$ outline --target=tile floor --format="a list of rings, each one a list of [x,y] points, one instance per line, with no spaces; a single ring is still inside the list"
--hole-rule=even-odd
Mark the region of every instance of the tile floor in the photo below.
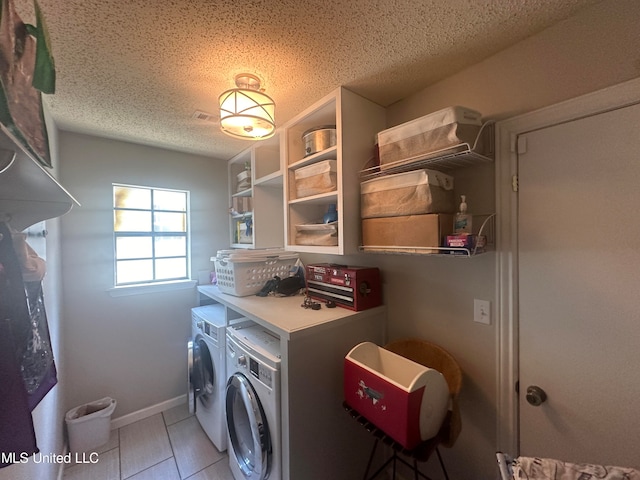
[[[226,453],[220,453],[211,442],[202,429],[196,417],[189,414],[186,404],[112,431],[109,442],[95,451],[99,454],[98,462],[71,465],[66,468],[64,474],[64,480],[233,480]],[[89,459],[88,453],[84,458]]]

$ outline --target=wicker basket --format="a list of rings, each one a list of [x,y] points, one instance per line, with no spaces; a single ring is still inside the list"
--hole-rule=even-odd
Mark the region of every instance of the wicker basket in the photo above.
[[[420,364],[434,369],[442,373],[448,384],[451,401],[449,421],[444,424],[439,435],[441,444],[447,447],[452,447],[461,432],[461,418],[458,399],[462,383],[462,372],[455,358],[443,348],[438,345],[419,339],[409,338],[393,341],[385,345],[384,348]]]

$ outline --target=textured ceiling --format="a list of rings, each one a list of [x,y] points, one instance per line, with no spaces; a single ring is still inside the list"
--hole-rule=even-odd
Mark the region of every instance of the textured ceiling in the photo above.
[[[57,73],[57,93],[44,97],[57,124],[64,129],[211,156],[226,160],[251,144],[219,132],[216,104],[219,93],[234,86],[234,75],[245,72],[259,76],[266,93],[276,101],[276,122],[280,125],[341,84],[385,107],[497,52],[569,16],[597,0],[247,0],[243,2],[217,0],[37,0],[47,21]],[[32,0],[14,0],[24,22],[35,23]],[[191,118],[196,109],[216,115],[215,123]]]

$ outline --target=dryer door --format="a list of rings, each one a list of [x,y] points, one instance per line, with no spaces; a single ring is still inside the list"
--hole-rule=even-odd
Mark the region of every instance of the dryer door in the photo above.
[[[241,471],[247,479],[256,480],[265,480],[270,474],[272,448],[269,428],[264,411],[254,388],[246,376],[240,373],[236,373],[228,379],[226,393],[226,406],[227,426],[234,456]]]
[[[210,351],[203,337],[198,335],[195,340],[188,342],[188,386],[189,410],[191,414],[196,413],[198,400],[202,403],[204,407],[207,407],[214,392],[214,388],[215,374]]]
[[[191,339],[187,344],[188,352],[188,402],[190,414],[195,414],[197,393],[196,393],[201,383],[201,378],[198,378],[198,372],[200,372],[200,368],[196,366],[196,358],[200,357],[196,354],[197,347]]]

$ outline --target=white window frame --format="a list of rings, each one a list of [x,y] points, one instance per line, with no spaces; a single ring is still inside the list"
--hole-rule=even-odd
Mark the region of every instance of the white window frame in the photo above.
[[[162,191],[179,192],[186,194],[186,208],[184,212],[186,217],[186,232],[154,232],[152,223],[152,232],[117,232],[113,225],[113,281],[114,287],[109,290],[110,296],[120,296],[191,288],[196,285],[196,281],[190,280],[191,269],[190,192],[186,190],[119,183],[112,183],[112,194],[116,187],[138,188],[150,191],[152,200],[150,209],[121,209],[113,205],[114,219],[116,210],[134,210],[151,212],[153,218],[153,212],[165,212],[174,213],[183,211],[154,209],[153,202],[154,191]],[[166,235],[177,236],[185,235],[186,247],[185,259],[186,265],[186,277],[166,280],[150,279],[134,283],[117,284],[117,271],[116,244],[118,237],[135,237],[141,235],[150,236],[154,238]],[[155,252],[150,259],[155,260]]]

